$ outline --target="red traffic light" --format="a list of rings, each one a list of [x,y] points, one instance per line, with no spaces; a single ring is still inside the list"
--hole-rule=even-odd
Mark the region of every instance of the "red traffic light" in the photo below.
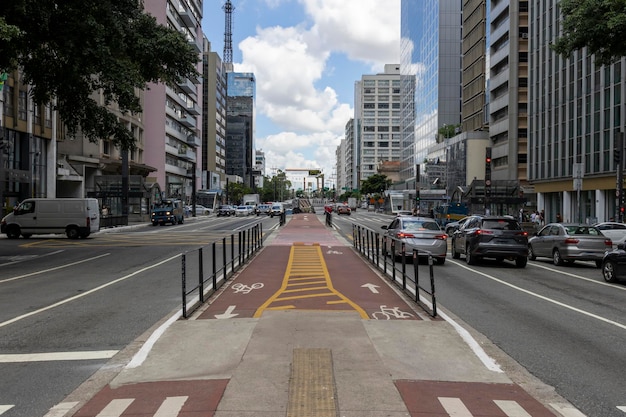
[[[486,158],[486,163],[491,163],[491,158],[489,157]]]

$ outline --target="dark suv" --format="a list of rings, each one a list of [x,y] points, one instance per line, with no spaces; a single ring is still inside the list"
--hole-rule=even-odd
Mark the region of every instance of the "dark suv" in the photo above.
[[[452,258],[459,259],[461,254],[465,255],[466,262],[471,265],[475,264],[482,258],[494,258],[499,261],[506,259],[515,261],[517,267],[522,268],[526,266],[528,258],[528,233],[523,230],[520,225],[514,218],[507,216],[470,216],[452,236],[451,243],[451,250]]]

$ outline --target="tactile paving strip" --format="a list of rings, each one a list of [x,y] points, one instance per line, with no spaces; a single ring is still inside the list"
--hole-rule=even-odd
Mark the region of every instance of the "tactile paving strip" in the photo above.
[[[338,417],[338,406],[336,400],[336,389],[333,372],[332,355],[330,349],[322,348],[295,348],[293,352],[292,370],[289,385],[289,395],[287,417]]]

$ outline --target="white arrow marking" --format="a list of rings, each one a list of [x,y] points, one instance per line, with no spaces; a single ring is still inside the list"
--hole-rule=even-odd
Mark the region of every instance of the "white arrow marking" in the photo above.
[[[0,405],[0,415],[4,414],[5,412],[14,407],[14,405]]]
[[[231,305],[226,309],[225,313],[213,316],[219,319],[226,319],[238,316],[238,314],[232,314],[236,306],[235,305]]]
[[[371,292],[376,294],[380,292],[376,289],[380,286],[377,286],[373,284],[365,284],[361,286],[367,288],[371,291]]]
[[[625,412],[626,414],[626,406],[617,406],[617,408],[621,411]]]

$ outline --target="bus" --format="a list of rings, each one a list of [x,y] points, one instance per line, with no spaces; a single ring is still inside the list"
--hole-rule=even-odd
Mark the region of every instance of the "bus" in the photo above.
[[[210,209],[212,213],[214,212],[221,203],[221,190],[198,190],[196,193],[196,204],[201,205]]]

